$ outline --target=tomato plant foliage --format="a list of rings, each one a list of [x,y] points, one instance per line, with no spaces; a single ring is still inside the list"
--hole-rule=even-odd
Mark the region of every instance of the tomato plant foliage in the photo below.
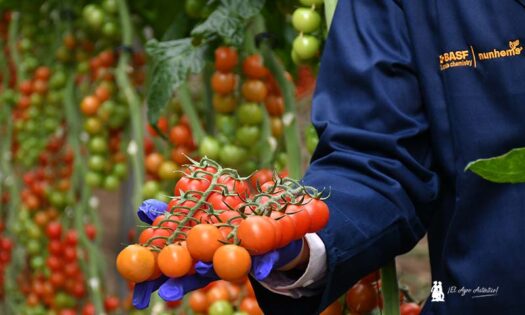
[[[222,37],[226,42],[237,47],[242,44],[244,33],[244,28],[247,20],[259,13],[263,7],[265,2],[264,0],[222,0],[220,6],[209,16],[207,20],[194,28],[191,34],[194,36],[199,36],[207,38],[218,36]]]
[[[158,119],[161,111],[171,98],[174,89],[186,80],[188,73],[199,73],[203,68],[205,63],[204,56],[206,49],[206,45],[194,46],[191,38],[186,38],[171,41],[161,42],[154,40],[149,41],[146,47],[147,52],[151,56],[153,63],[153,74],[147,96],[148,110],[148,118],[151,123],[155,123]]]
[[[248,20],[260,12],[264,4],[264,0],[222,0],[220,4],[203,23],[195,27],[191,33],[193,37],[162,42],[153,39],[148,42],[146,50],[153,63],[152,80],[148,89],[147,101],[148,107],[148,119],[152,124],[157,121],[162,110],[171,98],[173,91],[185,81],[189,73],[199,73],[203,70],[205,63],[205,54],[211,42],[218,37],[234,45],[241,45],[243,38],[243,32]]]

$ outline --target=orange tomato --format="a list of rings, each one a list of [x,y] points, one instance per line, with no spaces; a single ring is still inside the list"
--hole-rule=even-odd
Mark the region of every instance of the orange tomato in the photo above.
[[[251,266],[251,256],[245,248],[232,244],[228,244],[217,249],[213,257],[213,266],[216,273],[221,279],[229,281],[235,281],[245,277],[249,273]]]
[[[155,271],[155,255],[147,248],[137,244],[133,244],[128,246],[119,253],[116,260],[117,269],[119,272],[126,280],[138,283],[147,280]]]
[[[162,249],[158,257],[158,265],[163,274],[169,277],[174,278],[181,277],[187,274],[190,270],[192,266],[192,258],[187,248],[186,247],[174,244],[170,244]]]

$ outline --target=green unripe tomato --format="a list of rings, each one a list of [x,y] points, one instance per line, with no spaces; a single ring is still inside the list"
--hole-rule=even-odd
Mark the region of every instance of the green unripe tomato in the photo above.
[[[66,204],[67,200],[66,201],[66,196],[64,196],[64,194],[58,191],[52,191],[50,195],[50,203],[55,207],[59,209],[63,208]]]
[[[32,258],[30,262],[32,268],[36,270],[41,268],[44,266],[45,262],[44,258],[41,256],[36,256]]]
[[[161,179],[166,180],[171,180],[176,179],[180,177],[180,173],[178,172],[178,168],[176,164],[172,161],[168,160],[162,162],[160,166],[158,171],[158,175]]]
[[[221,300],[214,302],[208,309],[208,314],[211,315],[233,315],[234,311],[233,306],[227,301],[222,301]]]
[[[101,104],[101,105],[98,111],[97,112],[97,116],[101,118],[104,121],[108,121],[115,111],[116,107],[117,107],[116,103],[112,100],[108,100]]]
[[[104,10],[108,13],[115,14],[118,12],[118,4],[116,0],[105,0],[102,2],[102,6]]]
[[[128,110],[126,106],[124,105],[116,105],[114,109],[113,116],[112,114],[110,118],[109,116],[108,124],[110,127],[114,129],[122,127],[125,124],[128,117]]]
[[[31,72],[35,70],[40,64],[39,60],[37,58],[30,56],[28,56],[24,61],[23,66],[26,70]]]
[[[63,62],[67,62],[69,61],[71,56],[69,51],[66,46],[61,46],[59,47],[58,47],[55,53],[55,56],[58,61]]]
[[[21,39],[19,43],[19,47],[22,52],[27,52],[33,49],[33,45],[30,39],[26,37],[25,37]]]
[[[99,173],[88,171],[85,176],[85,181],[88,186],[93,187],[100,187],[102,183],[102,177]]]
[[[116,23],[111,22],[107,22],[103,24],[102,31],[103,35],[109,38],[115,38],[118,33],[118,29],[115,24]]]
[[[96,136],[89,140],[88,146],[90,150],[93,153],[98,154],[102,154],[107,152],[108,148],[106,140],[102,137],[100,136]]]
[[[54,73],[53,74],[50,79],[49,83],[49,87],[52,89],[59,89],[65,86],[66,82],[66,75],[64,71],[58,71]]]
[[[247,125],[249,126],[243,126],[238,129],[237,130],[236,135],[236,139],[240,145],[247,147],[251,147],[256,145],[259,140],[260,136],[260,129],[256,126],[251,126]]]
[[[91,9],[87,12],[83,11],[83,16],[86,22],[91,28],[95,30],[99,30],[101,27],[104,20],[104,12],[97,6],[96,5],[92,5]]]
[[[206,5],[206,0],[186,0],[185,4],[185,8],[187,15],[193,18],[200,18],[203,9]]]
[[[29,239],[27,246],[27,250],[30,255],[35,255],[40,251],[41,247],[39,241],[35,239]]]
[[[126,163],[121,162],[119,163],[114,164],[112,174],[119,178],[125,178],[127,174],[127,167]]]
[[[34,94],[31,94],[30,99],[31,105],[36,107],[40,107],[43,105],[44,101],[44,99],[42,95],[36,93],[32,93]]]
[[[46,118],[43,122],[43,126],[45,130],[51,133],[57,129],[60,123],[59,122],[57,119],[50,118]]]
[[[89,62],[85,61],[81,61],[77,63],[77,72],[82,73],[87,73],[89,70]]]
[[[310,124],[305,131],[306,141],[306,146],[309,153],[313,153],[318,144],[319,140],[317,133],[314,127]]]
[[[292,23],[295,29],[300,32],[309,33],[314,31],[318,29],[320,25],[321,21],[321,17],[318,12],[310,8],[299,8],[294,11],[292,18]]]
[[[218,140],[213,137],[209,136],[205,136],[202,140],[199,146],[199,154],[202,156],[206,156],[214,160],[218,159],[220,154],[220,144]]]
[[[61,292],[60,292],[55,295],[55,299],[54,304],[59,308],[65,308],[74,307],[76,303],[76,300],[71,296],[65,293]]]
[[[24,228],[29,238],[32,239],[38,240],[42,233],[37,225],[29,221],[29,222],[26,223]]]
[[[250,315],[248,313],[241,311],[236,311],[238,312],[234,312],[233,315]]]
[[[263,110],[261,106],[257,104],[253,103],[245,103],[240,106],[238,110],[238,115],[240,123],[244,125],[256,125],[260,124],[263,120]]]
[[[118,178],[115,176],[111,175],[107,175],[104,179],[103,183],[103,187],[108,190],[112,191],[116,190],[119,186],[120,182]]]
[[[320,44],[319,45],[319,40],[315,37],[310,35],[306,35],[302,34],[297,37],[293,42],[293,49],[296,53],[299,58],[305,60],[315,57],[318,53]]]
[[[92,135],[100,133],[102,131],[103,127],[102,123],[99,118],[93,117],[91,117],[87,119],[84,124],[84,129],[88,134]]]
[[[89,169],[93,171],[99,171],[99,172],[104,170],[106,166],[106,160],[103,156],[97,155],[93,155],[89,157],[88,164]]]
[[[159,183],[156,181],[150,180],[145,183],[143,187],[143,198],[146,199],[154,198],[159,192],[161,188]]]
[[[236,118],[232,115],[217,114],[216,117],[216,125],[219,132],[224,134],[230,136],[234,135],[236,130],[237,125],[235,119]]]
[[[246,155],[246,151],[242,148],[231,144],[226,144],[228,145],[223,146],[220,151],[220,161],[225,164],[223,165],[234,167],[238,167],[240,163],[244,160]]]
[[[63,95],[59,90],[50,90],[47,95],[46,98],[47,103],[48,101],[48,105],[62,105]],[[50,106],[46,106],[47,109]]]
[[[314,5],[318,6],[324,4],[324,0],[299,0],[300,3],[305,6],[310,6]]]

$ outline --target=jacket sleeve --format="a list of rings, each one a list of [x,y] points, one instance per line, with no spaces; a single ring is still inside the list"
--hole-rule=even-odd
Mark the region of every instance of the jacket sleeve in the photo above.
[[[326,201],[329,206],[331,216],[327,227],[318,233],[325,245],[327,253],[327,273],[318,295],[293,299],[271,293],[254,284],[258,299],[266,314],[317,314],[347,290],[364,275],[379,268],[395,256],[411,249],[424,234],[432,211],[430,206],[437,197],[439,184],[437,175],[431,171],[432,157],[429,132],[404,13],[400,4],[393,0],[339,0],[338,5],[322,57],[316,92],[314,97],[312,120],[321,139],[303,181],[308,185],[329,189],[331,196]]]

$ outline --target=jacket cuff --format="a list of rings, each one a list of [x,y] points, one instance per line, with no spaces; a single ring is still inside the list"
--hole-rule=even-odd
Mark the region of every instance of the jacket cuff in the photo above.
[[[324,243],[318,235],[314,233],[309,233],[305,235],[305,240],[308,244],[310,251],[310,255],[308,264],[303,274],[298,278],[294,278],[289,275],[289,273],[278,271],[274,271],[265,280],[260,282],[264,287],[272,292],[294,298],[299,298],[305,296],[312,296],[320,293],[324,282],[321,280],[325,277],[327,268],[326,257],[326,251]]]

